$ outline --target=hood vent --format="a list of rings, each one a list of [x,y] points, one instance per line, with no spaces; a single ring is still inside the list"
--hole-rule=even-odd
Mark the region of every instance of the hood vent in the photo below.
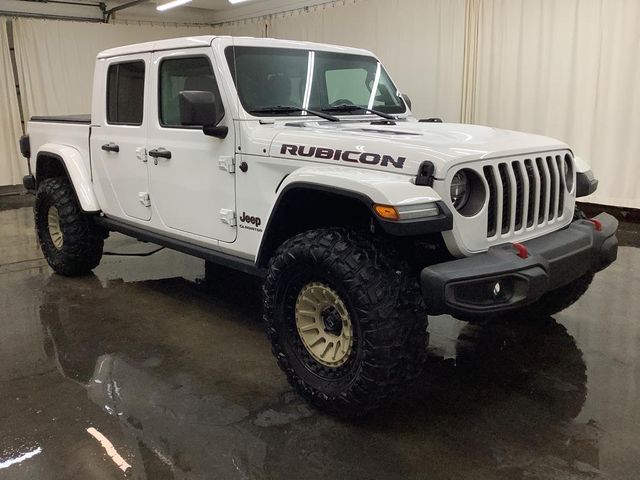
[[[361,128],[359,129],[352,129],[344,130],[345,132],[364,133],[371,133],[385,135],[393,135],[414,136],[420,136],[423,134],[417,133],[392,130],[388,130],[369,128]]]

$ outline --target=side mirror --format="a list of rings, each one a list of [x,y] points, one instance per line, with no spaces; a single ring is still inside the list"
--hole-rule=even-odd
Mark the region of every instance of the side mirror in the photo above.
[[[409,109],[410,111],[412,107],[412,103],[411,100],[407,94],[402,94],[401,96]]]
[[[179,92],[179,101],[180,123],[184,126],[216,126],[222,119],[224,113],[221,106],[215,100],[214,93],[207,91],[188,90]]]

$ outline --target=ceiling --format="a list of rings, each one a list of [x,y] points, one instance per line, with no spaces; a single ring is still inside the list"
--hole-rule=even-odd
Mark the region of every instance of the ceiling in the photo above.
[[[135,19],[134,18],[157,21],[161,20],[168,21],[191,21],[205,23],[235,20],[253,16],[270,14],[326,2],[328,0],[251,0],[233,5],[227,0],[193,0],[188,5],[163,12],[159,12],[155,10],[156,5],[165,3],[170,0],[151,0],[145,3],[121,11],[116,18],[125,19]],[[114,0],[106,2],[109,8],[127,3],[131,0]]]
[[[118,20],[138,20],[160,22],[185,23],[215,23],[235,20],[280,12],[327,2],[328,0],[251,0],[235,5],[231,4],[226,0],[194,0],[186,6],[179,7],[163,12],[158,12],[155,7],[159,4],[165,3],[170,0],[149,0],[138,5],[121,10],[115,13],[114,18]],[[6,14],[11,12],[59,17],[93,18],[98,19],[102,18],[102,13],[98,6],[100,0],[68,0],[64,1],[30,0],[1,0],[0,5],[0,13]],[[132,0],[104,0],[108,9],[124,5]]]

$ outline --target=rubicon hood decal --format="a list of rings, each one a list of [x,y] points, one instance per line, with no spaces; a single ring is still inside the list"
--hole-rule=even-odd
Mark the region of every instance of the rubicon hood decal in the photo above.
[[[370,123],[305,122],[298,124],[260,124],[250,131],[254,143],[271,156],[297,161],[301,160],[412,175],[416,175],[422,163],[428,160],[434,164],[434,177],[442,180],[451,166],[478,160],[568,148],[564,143],[542,136],[473,125],[437,123],[421,123],[408,121],[394,126],[378,126],[371,132]],[[269,151],[261,146],[269,143]]]
[[[407,157],[396,157],[389,155],[370,152],[364,152],[349,150],[343,150],[324,147],[286,144],[282,144],[280,152],[282,155],[340,161],[370,165],[379,165],[383,167],[393,166],[398,169],[403,169]]]

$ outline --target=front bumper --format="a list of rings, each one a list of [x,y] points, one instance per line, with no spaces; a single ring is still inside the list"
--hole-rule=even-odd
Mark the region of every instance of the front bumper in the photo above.
[[[528,258],[522,258],[512,243],[492,247],[485,253],[428,267],[421,271],[421,288],[429,314],[479,314],[506,311],[534,302],[544,294],[567,284],[589,272],[597,272],[609,266],[617,257],[618,242],[615,235],[619,221],[607,214],[603,213],[594,218],[595,222],[580,220],[575,221],[566,228],[523,243],[528,253]]]

